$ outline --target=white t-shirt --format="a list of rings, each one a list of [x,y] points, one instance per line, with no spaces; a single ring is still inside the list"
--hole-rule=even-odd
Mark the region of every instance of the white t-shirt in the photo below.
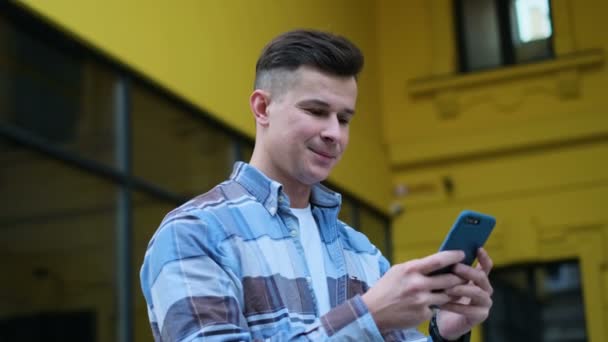
[[[291,210],[298,219],[300,228],[300,238],[305,254],[311,276],[312,284],[318,304],[319,314],[322,315],[326,313],[330,310],[330,306],[328,288],[324,264],[323,249],[318,227],[311,211],[310,205],[305,208],[291,208]]]

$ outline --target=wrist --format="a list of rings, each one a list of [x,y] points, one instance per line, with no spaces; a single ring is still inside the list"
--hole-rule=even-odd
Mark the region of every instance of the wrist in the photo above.
[[[432,317],[430,321],[429,328],[429,334],[432,338],[434,342],[469,342],[471,333],[470,331],[459,337],[455,339],[449,339],[445,338],[441,335],[439,327],[437,323],[437,314],[435,313]]]
[[[379,316],[378,310],[375,304],[376,304],[375,298],[373,298],[371,294],[370,296],[370,291],[369,291],[360,296],[363,303],[367,308],[367,309],[375,323],[379,331],[384,331],[385,329],[384,325]]]

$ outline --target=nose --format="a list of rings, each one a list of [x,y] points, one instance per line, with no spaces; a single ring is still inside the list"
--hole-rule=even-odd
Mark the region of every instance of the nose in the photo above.
[[[334,143],[340,140],[341,129],[340,124],[338,120],[337,116],[330,116],[326,122],[325,126],[321,133],[321,137],[322,137],[324,141]]]

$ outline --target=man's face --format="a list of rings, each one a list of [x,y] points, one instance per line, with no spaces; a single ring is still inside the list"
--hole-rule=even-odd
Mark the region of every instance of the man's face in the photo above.
[[[357,92],[356,80],[352,77],[338,77],[325,74],[310,67],[301,67],[295,71],[295,78],[279,96],[270,95],[271,100],[267,108],[268,116],[268,125],[264,142],[269,170],[282,181],[294,181],[306,185],[311,185],[326,179],[333,168],[340,159],[347,146],[349,137],[349,123],[354,114]]]

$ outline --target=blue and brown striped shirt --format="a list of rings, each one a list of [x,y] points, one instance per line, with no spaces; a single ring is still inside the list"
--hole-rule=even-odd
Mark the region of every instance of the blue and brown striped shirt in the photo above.
[[[414,329],[393,332],[382,336],[360,296],[387,271],[389,264],[365,236],[337,219],[342,196],[320,185],[313,186],[311,197],[312,213],[320,229],[331,311],[319,317],[310,273],[299,238],[298,220],[291,212],[288,199],[282,190],[282,186],[248,164],[239,162],[228,180],[170,212],[164,219],[149,243],[141,270],[141,282],[155,341],[240,341],[263,340],[281,341],[340,340],[380,340],[427,341],[426,337]]]

